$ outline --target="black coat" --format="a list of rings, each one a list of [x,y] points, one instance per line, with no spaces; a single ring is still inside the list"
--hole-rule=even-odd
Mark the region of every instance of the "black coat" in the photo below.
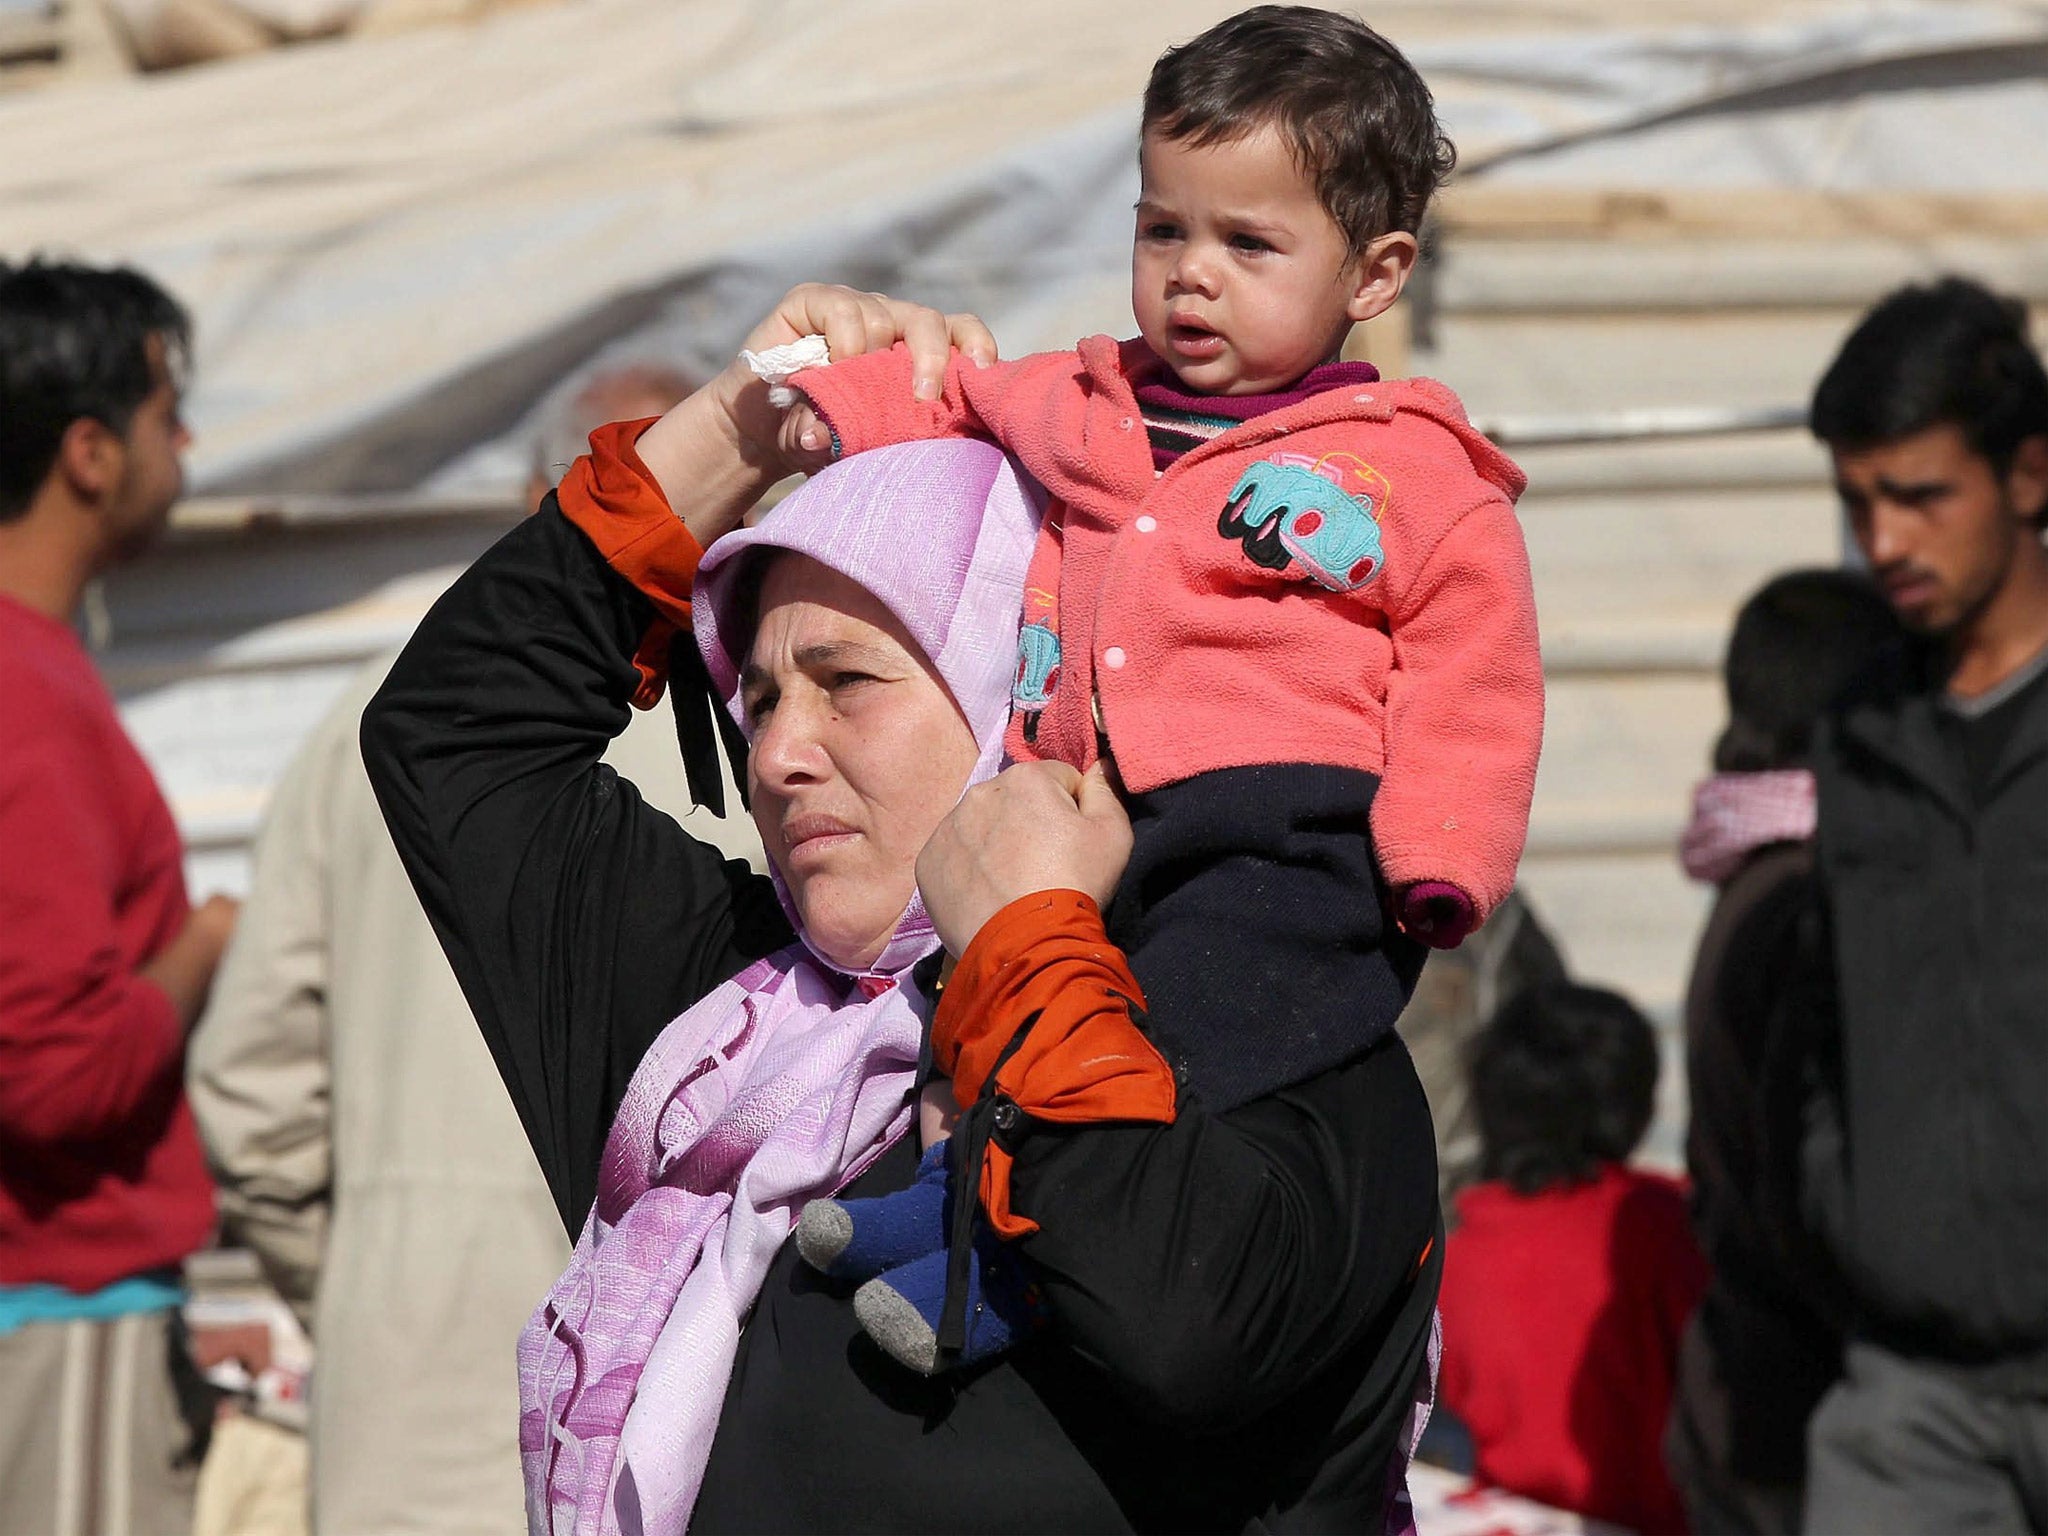
[[[1808,842],[1785,842],[1756,849],[1721,887],[1698,946],[1685,1002],[1689,1122],[1687,1145],[1695,1228],[1713,1274],[1698,1315],[1717,1385],[1699,1394],[1695,1413],[1718,1421],[1711,1441],[1725,1448],[1729,1471],[1754,1484],[1797,1485],[1804,1476],[1806,1423],[1821,1396],[1840,1375],[1841,1339],[1837,1290],[1801,1214],[1799,1180],[1808,1066],[1816,1031],[1833,1025],[1810,1011],[1826,1003],[1813,986],[1813,848]]]
[[[1838,1109],[1845,1197],[1835,1246],[1855,1301],[1855,1329],[1884,1348],[1963,1371],[1988,1389],[2048,1393],[2048,687],[2036,687],[1977,794],[1944,724],[1931,657],[1870,680],[1840,707],[1819,741],[1820,862],[1841,1022]]]
[[[860,1335],[846,1288],[805,1272],[788,1244],[775,1261],[742,1340],[692,1526],[693,1536],[731,1530],[1321,1530],[1378,1528],[1396,1444],[1426,1350],[1441,1261],[1428,1108],[1404,1048],[1391,1037],[1353,1061],[1221,1113],[1190,1099],[1174,1124],[1034,1133],[1017,1149],[1012,1195],[1042,1226],[1022,1247],[1050,1302],[1051,1332],[961,1378],[928,1382],[897,1369]],[[651,610],[550,503],[486,554],[434,607],[364,717],[364,756],[396,843],[470,1001],[571,1232],[591,1206],[605,1134],[634,1068],[665,1023],[747,963],[792,938],[768,881],[691,839],[599,760],[627,717],[635,649]],[[851,1192],[876,1195],[908,1184],[916,1163],[906,1140],[868,1170]]]

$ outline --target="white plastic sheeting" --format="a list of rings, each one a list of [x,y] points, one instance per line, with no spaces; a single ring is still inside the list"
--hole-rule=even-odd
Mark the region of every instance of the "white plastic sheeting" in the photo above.
[[[969,8],[930,0],[592,0],[409,35],[318,44],[164,77],[23,94],[0,102],[0,255],[48,248],[140,262],[189,299],[200,321],[194,476],[200,489],[382,490],[512,483],[525,466],[513,443],[538,402],[605,352],[656,352],[712,366],[777,290],[800,276],[832,276],[985,312],[1013,352],[1128,323],[1123,291],[1136,93],[1157,50],[1235,7],[1202,0],[1123,8],[1069,0]],[[1791,7],[1791,22],[1568,30],[1506,36],[1526,9],[1444,1],[1373,9],[1426,67],[1468,161],[1490,177],[1657,177],[1665,165],[1724,164],[1710,102],[1917,57],[1985,56],[2048,39],[2048,22],[2027,8],[1941,3]],[[1899,153],[1896,134],[1834,161],[1840,174],[1940,177],[1994,159],[2001,183],[2048,184],[2048,136],[2014,132],[1997,156],[1963,155],[1936,113],[1922,112],[1918,154]],[[1754,124],[1735,176],[1796,183],[1827,159],[1829,122]],[[1996,110],[2048,123],[2048,85],[2007,80]],[[1982,114],[1964,114],[1954,131],[1980,135]]]
[[[2048,17],[2036,6],[1893,2],[1837,5],[1823,10],[1729,23],[1643,27],[1650,10],[1635,9],[1627,26],[1538,37],[1465,38],[1412,51],[1447,103],[1447,116],[1470,168],[1504,166],[1561,145],[1593,140],[1607,147],[1627,173],[1618,180],[1604,174],[1580,185],[1662,184],[1663,154],[1642,130],[1684,115],[1734,112],[1811,92],[1826,97],[1859,95],[1875,81],[1926,79],[1936,91],[1952,80],[1955,61],[1981,61],[2048,41]],[[1796,161],[1760,162],[1752,157],[1730,160],[1731,179],[1761,185],[1806,185],[1807,167]],[[1900,165],[1892,184],[1907,184],[1917,167]],[[2035,158],[2036,179],[2048,174]]]

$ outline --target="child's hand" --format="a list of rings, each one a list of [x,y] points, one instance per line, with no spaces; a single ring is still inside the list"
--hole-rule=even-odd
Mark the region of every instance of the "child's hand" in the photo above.
[[[1448,949],[1457,947],[1477,926],[1475,906],[1464,890],[1446,882],[1423,881],[1402,889],[1396,896],[1396,916],[1401,928],[1412,937],[1433,948]]]
[[[814,474],[833,460],[831,432],[809,401],[800,397],[785,413],[778,435],[778,446],[783,458],[793,469],[806,475]]]

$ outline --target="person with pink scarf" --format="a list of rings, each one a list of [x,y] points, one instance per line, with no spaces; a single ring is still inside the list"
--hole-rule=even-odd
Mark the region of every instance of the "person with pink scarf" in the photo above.
[[[906,1382],[860,1334],[847,1287],[804,1271],[787,1236],[809,1198],[900,1190],[916,1173],[913,1102],[951,1016],[1010,1048],[980,1070],[1085,1070],[1090,1091],[1151,1080],[1134,985],[1099,916],[1131,847],[1128,823],[1105,779],[1047,763],[998,771],[1037,493],[990,444],[919,444],[834,467],[746,529],[741,517],[781,472],[765,385],[736,366],[661,419],[605,427],[538,514],[499,543],[437,604],[364,719],[364,755],[400,850],[491,1046],[578,1249],[518,1342],[530,1530],[555,1534],[759,1530],[1399,1530],[1408,1518],[1403,1476],[1426,1394],[1439,1261],[1428,1109],[1398,1040],[1296,1087],[1217,1114],[1193,1100],[1076,1137],[1050,1121],[1005,1130],[1016,1208],[1046,1220],[1020,1248],[1043,1293],[1048,1326],[1011,1354],[949,1382]],[[744,760],[747,798],[776,874],[765,879],[691,841],[598,761],[631,702],[652,703],[671,684],[687,763],[709,799],[712,738]],[[842,357],[906,338],[932,381],[951,341],[992,356],[980,325],[830,288],[795,291],[748,342],[756,350],[821,330]],[[961,961],[945,981],[940,937]]]
[[[1815,731],[1833,698],[1901,642],[1901,630],[1874,584],[1841,570],[1798,570],[1772,578],[1738,612],[1723,669],[1730,718],[1713,751],[1714,774],[1699,785],[1679,853],[1686,874],[1717,891],[1696,955],[1685,1005],[1690,1116],[1687,1143],[1695,1232],[1713,1270],[1710,1284],[1683,1337],[1666,1453],[1693,1530],[1785,1534],[1799,1529],[1808,1417],[1840,1370],[1842,1302],[1798,1207],[1803,1090],[1823,1024],[1811,972],[1825,961],[1815,951],[1813,892],[1817,797],[1811,757]]]

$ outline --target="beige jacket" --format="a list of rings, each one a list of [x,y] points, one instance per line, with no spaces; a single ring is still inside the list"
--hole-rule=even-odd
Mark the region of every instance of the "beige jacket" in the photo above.
[[[565,1263],[569,1245],[511,1103],[386,833],[356,747],[359,714],[390,663],[373,663],[322,723],[281,780],[257,848],[253,888],[189,1055],[190,1096],[220,1187],[229,1239],[254,1247],[279,1290],[307,1322],[316,1347],[311,1430],[314,1529],[323,1536],[519,1531],[523,1526],[514,1347],[519,1328]],[[667,706],[635,719],[607,759],[656,803],[676,811],[689,805]],[[761,863],[750,823],[693,813],[684,822],[700,836]]]

